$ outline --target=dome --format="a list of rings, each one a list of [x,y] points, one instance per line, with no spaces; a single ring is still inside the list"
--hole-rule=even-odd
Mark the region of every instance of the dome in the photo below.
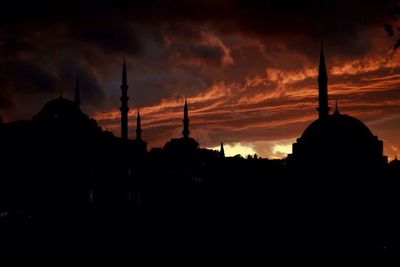
[[[74,133],[81,136],[87,136],[95,133],[101,130],[97,125],[96,121],[85,114],[80,110],[79,105],[72,101],[63,97],[59,97],[48,102],[44,105],[37,115],[33,117],[33,122],[46,133],[52,134],[55,131],[67,135]]]
[[[165,144],[163,149],[170,155],[175,156],[181,156],[186,157],[191,154],[195,153],[199,145],[197,141],[195,139],[188,137],[190,138],[178,138],[176,139],[174,138],[169,141]]]
[[[318,119],[313,122],[306,128],[301,137],[297,139],[297,142],[293,144],[293,155],[297,158],[309,162],[330,162],[336,164],[345,164],[357,162],[383,162],[386,158],[383,157],[383,143],[374,136],[367,126],[359,120],[348,115],[340,114],[337,110],[335,113],[323,119]]]
[[[397,155],[394,160],[393,160],[389,163],[389,167],[392,168],[400,169],[400,160],[398,160]]]
[[[360,139],[364,140],[374,138],[373,134],[365,124],[359,120],[353,117],[346,115],[338,113],[334,113],[326,119],[317,119],[307,127],[301,137],[302,141],[310,141],[315,142],[315,141],[328,138],[327,142],[328,141],[332,141],[336,139],[351,141],[359,141]]]
[[[71,100],[60,97],[61,98],[54,99],[46,103],[43,107],[38,114],[37,118],[44,120],[58,120],[63,119],[68,120],[77,119],[81,118],[86,117],[81,111],[77,105]]]
[[[400,161],[396,156],[388,165],[388,171],[389,177],[392,177],[397,179],[400,178]]]

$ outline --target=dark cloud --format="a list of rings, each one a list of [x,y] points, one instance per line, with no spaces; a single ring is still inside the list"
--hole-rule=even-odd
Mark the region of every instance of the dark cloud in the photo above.
[[[6,109],[12,107],[12,104],[9,98],[1,93],[0,94],[0,111],[3,111],[1,110]],[[1,113],[0,115],[2,115]]]
[[[52,74],[42,67],[38,65],[33,62],[26,60],[15,60],[11,61],[3,62],[2,66],[0,66],[0,74],[1,86],[6,89],[13,88],[17,90],[22,93],[28,94],[43,93],[54,91],[56,79]]]
[[[223,59],[225,54],[223,49],[219,46],[215,45],[199,44],[175,43],[169,47],[169,54],[172,61],[182,60],[192,62],[199,61],[199,63],[203,63],[208,66],[219,66],[223,65]]]
[[[100,18],[93,20],[79,20],[75,23],[67,24],[68,30],[69,38],[85,42],[91,43],[103,49],[107,53],[114,53],[118,52],[125,55],[140,55],[143,51],[143,44],[136,27],[128,21],[124,21],[112,16],[107,16],[100,19]]]
[[[0,40],[0,54],[3,60],[4,59],[12,59],[17,56],[18,52],[23,51],[32,51],[33,49],[33,45],[28,42],[22,39],[21,36],[16,36],[15,34],[7,32],[0,32],[1,39]]]
[[[287,0],[251,1],[224,0],[216,1],[162,1],[87,1],[77,2],[23,1],[3,9],[4,14],[1,18],[9,28],[20,36],[58,25],[66,29],[64,38],[83,41],[102,48],[107,53],[117,52],[139,56],[145,51],[143,38],[149,38],[148,34],[163,43],[165,35],[183,36],[187,38],[199,38],[201,30],[211,29],[222,34],[238,33],[259,38],[266,44],[277,39],[286,42],[293,51],[307,52],[310,56],[312,51],[309,47],[310,42],[318,42],[322,39],[331,44],[333,53],[339,51],[355,56],[368,50],[368,42],[357,42],[359,28],[371,25],[382,25],[390,8],[390,3],[386,1],[371,0],[365,1],[291,1]],[[199,46],[191,48],[192,54],[197,55],[212,63],[220,56],[219,50]],[[16,50],[18,45],[12,45]]]
[[[385,20],[391,7],[391,1],[372,0],[360,1],[325,1],[309,0],[301,1],[277,0],[259,1],[227,0],[190,0],[156,0],[150,1],[141,0],[137,1],[67,1],[23,1],[4,9],[6,11],[2,19],[17,24],[27,22],[32,22],[42,26],[49,21],[53,22],[70,24],[77,28],[84,27],[90,28],[94,31],[102,31],[101,27],[105,27],[105,33],[115,28],[109,25],[120,25],[122,34],[129,31],[122,21],[131,21],[149,28],[153,25],[159,26],[163,23],[171,25],[178,33],[181,29],[180,24],[186,30],[191,27],[184,26],[195,23],[202,24],[209,24],[223,32],[235,32],[240,31],[246,34],[264,35],[268,34],[289,36],[294,34],[296,36],[304,35],[319,39],[323,36],[330,40],[339,36],[353,35],[360,26],[374,25]],[[98,33],[88,32],[86,28],[83,32],[93,35],[92,40],[104,39]]]
[[[391,24],[385,23],[384,26],[385,31],[387,32],[390,37],[392,37],[394,35],[393,26]]]

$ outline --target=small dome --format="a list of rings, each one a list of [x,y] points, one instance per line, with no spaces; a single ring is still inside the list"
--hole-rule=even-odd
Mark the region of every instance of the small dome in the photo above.
[[[397,168],[400,169],[400,160],[398,160],[397,155],[394,160],[393,160],[389,163],[389,167],[393,168]]]

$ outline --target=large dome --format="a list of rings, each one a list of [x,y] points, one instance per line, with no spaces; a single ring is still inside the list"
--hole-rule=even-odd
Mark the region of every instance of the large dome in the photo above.
[[[375,137],[366,125],[356,118],[336,112],[323,119],[319,118],[313,122],[306,128],[301,137],[297,139],[297,142],[293,144],[293,156],[302,162],[307,162],[311,164],[318,162],[324,162],[324,164],[332,164],[336,166],[347,164],[351,164],[357,161],[364,163],[381,162],[385,161],[383,154],[383,143]]]
[[[33,122],[40,128],[44,127],[45,131],[43,132],[53,134],[53,131],[71,136],[72,131],[81,137],[89,135],[101,130],[94,119],[90,119],[86,114],[82,112],[78,104],[68,99],[61,97],[48,101],[45,105],[44,105],[37,115],[33,117]]]
[[[81,111],[77,105],[73,102],[71,100],[60,97],[61,98],[54,99],[46,103],[40,111],[37,117],[42,120],[71,120],[78,119],[86,117]]]
[[[329,116],[327,119],[317,119],[307,127],[301,137],[302,141],[318,142],[318,140],[322,141],[321,138],[324,139],[329,138],[325,141],[332,141],[336,140],[347,141],[351,142],[370,139],[375,137],[373,135],[367,126],[359,120],[353,117],[335,112],[334,114]]]

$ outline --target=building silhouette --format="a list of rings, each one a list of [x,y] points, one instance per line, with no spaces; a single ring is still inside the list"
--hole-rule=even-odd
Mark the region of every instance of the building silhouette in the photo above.
[[[147,143],[142,139],[141,118],[138,112],[135,140],[128,139],[128,104],[126,66],[124,61],[122,73],[121,138],[115,136],[110,132],[102,130],[98,125],[96,121],[84,113],[81,108],[80,86],[78,77],[76,80],[75,91],[73,100],[60,96],[47,102],[32,119],[12,122],[2,124],[0,130],[0,144],[4,156],[1,173],[2,193],[4,209],[11,210],[16,210],[26,216],[36,216],[54,210],[53,216],[57,216],[67,209],[71,212],[84,209],[95,202],[97,206],[113,210],[119,210],[122,203],[138,194],[131,177],[142,175],[140,164],[146,156],[147,150]]]
[[[180,138],[173,138],[164,145],[164,149],[166,153],[170,154],[171,157],[183,157],[188,158],[186,157],[194,156],[199,146],[199,144],[194,138],[190,137],[189,122],[190,121],[189,116],[188,103],[186,97],[185,99],[183,113],[183,121],[182,119],[183,124],[182,137]]]
[[[189,137],[190,132],[189,129],[189,122],[190,122],[188,113],[187,98],[185,98],[184,111],[183,125],[183,129],[182,134],[184,139],[188,139]]]
[[[399,160],[396,155],[395,157],[390,163],[389,161],[388,168],[388,172],[389,176],[395,179],[400,179],[400,160]]]
[[[128,110],[129,112],[128,102],[129,98],[127,94],[128,87],[129,87],[127,83],[127,75],[125,58],[123,64],[122,77],[122,81],[121,88],[122,94],[120,99],[121,101],[121,105],[120,109],[121,113],[121,136],[122,140],[126,141],[128,138]]]
[[[223,143],[221,142],[219,154],[220,158],[225,158],[225,153]]]
[[[319,105],[317,109],[319,117],[306,128],[301,136],[297,139],[292,148],[292,153],[289,157],[290,162],[303,168],[315,168],[317,166],[334,171],[340,171],[353,169],[360,170],[360,169],[381,170],[387,163],[387,157],[383,155],[383,142],[373,135],[366,125],[359,120],[351,116],[341,113],[337,104],[334,112],[330,114],[330,109],[328,105],[328,79],[323,48],[321,44],[320,59],[318,77],[318,95]]]
[[[75,245],[89,235],[88,247],[97,252],[100,247],[112,248],[119,245],[127,251],[181,253],[203,252],[209,250],[228,255],[252,255],[256,252],[283,248],[285,252],[318,253],[329,258],[345,255],[380,256],[400,252],[400,232],[398,228],[400,221],[397,217],[400,164],[396,157],[389,165],[383,153],[383,144],[360,120],[340,112],[337,102],[334,112],[329,111],[328,78],[323,50],[321,46],[318,82],[319,102],[317,119],[309,125],[293,145],[293,153],[284,159],[272,160],[256,157],[226,156],[222,142],[219,151],[202,148],[190,134],[189,103],[185,97],[183,108],[182,136],[168,141],[163,147],[147,151],[147,143],[142,136],[142,117],[138,108],[136,119],[136,138],[128,139],[128,103],[126,63],[123,63],[121,93],[121,137],[102,130],[95,121],[82,111],[81,88],[77,77],[73,101],[61,95],[47,102],[31,120],[4,122],[0,119],[0,230],[18,229],[23,224],[28,231],[57,236],[63,243],[62,232],[69,229],[68,237]]]
[[[139,108],[138,108],[136,120],[136,128],[135,130],[136,134],[136,138],[133,140],[132,141],[134,147],[135,155],[136,158],[144,158],[147,152],[147,142],[142,139],[142,134],[141,119],[140,112]]]

